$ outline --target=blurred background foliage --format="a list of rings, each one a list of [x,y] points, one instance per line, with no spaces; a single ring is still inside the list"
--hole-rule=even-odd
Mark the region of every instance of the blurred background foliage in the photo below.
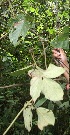
[[[16,115],[23,106],[26,101],[30,100],[29,88],[30,86],[30,78],[29,78],[27,73],[29,69],[25,70],[20,73],[20,72],[14,76],[11,76],[10,73],[14,71],[19,70],[32,64],[34,64],[34,60],[36,61],[37,65],[44,69],[45,69],[44,55],[43,46],[45,47],[46,53],[46,57],[47,65],[48,67],[49,63],[55,63],[53,62],[51,49],[56,47],[63,48],[67,54],[67,55],[69,59],[70,54],[69,53],[69,31],[68,27],[69,21],[69,1],[67,0],[35,0],[0,0],[0,15],[1,13],[0,20],[1,25],[0,28],[0,80],[0,134],[2,134],[9,125]],[[35,113],[33,124],[33,127],[30,133],[27,132],[24,126],[24,121],[22,116],[21,115],[7,134],[16,135],[68,135],[69,133],[69,104],[68,99],[69,101],[69,96],[68,92],[64,89],[64,100],[55,104],[55,103],[48,101],[46,101],[42,106],[47,107],[53,110],[56,118],[56,122],[54,127],[50,126],[46,127],[44,131],[40,131],[35,125],[37,117]],[[63,77],[61,81],[57,80],[62,86],[65,89],[66,81]],[[4,87],[6,86],[10,86],[11,87]],[[16,84],[17,86],[13,85]]]

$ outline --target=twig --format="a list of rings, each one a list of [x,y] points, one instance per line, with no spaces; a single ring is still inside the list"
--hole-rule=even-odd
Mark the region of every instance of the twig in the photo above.
[[[12,17],[14,17],[15,13],[14,15],[14,8],[13,8],[11,0],[8,0],[9,5],[11,12]]]
[[[29,52],[30,53],[34,63],[34,66],[37,66],[37,63],[36,63],[34,54],[33,49],[30,49]]]
[[[0,40],[7,36],[9,34],[7,33],[1,37],[0,36]]]
[[[32,58],[34,62],[34,65],[37,66],[34,55],[34,51],[32,55],[31,53]]]
[[[13,87],[22,86],[24,84],[11,84],[13,85],[5,86],[1,86],[0,89],[10,88]]]
[[[27,103],[20,111],[16,116],[9,126],[3,134],[4,135],[6,135],[9,130],[15,122],[20,115],[23,111],[29,104],[30,103],[32,102],[32,98],[31,100],[27,102]]]
[[[44,53],[45,61],[45,66],[47,70],[47,66],[46,55],[46,50],[44,44],[44,42],[40,39],[42,44]]]
[[[46,49],[44,45],[44,42],[42,41],[40,36],[33,30],[31,30],[33,33],[37,35],[42,44],[44,52],[45,62],[45,66],[47,70],[47,66],[46,55]]]

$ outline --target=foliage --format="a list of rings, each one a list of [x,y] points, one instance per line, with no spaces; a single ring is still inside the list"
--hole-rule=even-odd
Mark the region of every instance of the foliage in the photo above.
[[[1,15],[0,18],[1,26],[0,31],[1,35],[0,40],[1,40],[0,49],[0,109],[1,107],[0,116],[0,130],[1,134],[5,133],[6,128],[9,127],[7,134],[16,135],[22,134],[31,135],[39,134],[40,135],[52,135],[56,134],[65,135],[69,134],[69,125],[68,121],[69,111],[69,104],[68,100],[69,96],[67,91],[65,89],[66,81],[63,76],[59,76],[64,73],[63,68],[58,67],[54,65],[54,62],[52,58],[52,51],[51,53],[52,48],[63,48],[69,58],[69,49],[68,51],[69,46],[68,39],[69,31],[68,27],[69,17],[68,11],[69,11],[69,0],[62,0],[57,1],[53,0],[49,1],[45,0],[3,0],[0,3],[1,6],[0,11]],[[13,121],[11,129],[9,126],[11,122],[16,116],[16,121]],[[23,111],[24,121],[22,115],[20,116]],[[33,77],[30,80],[29,76]],[[53,124],[55,126],[49,126]],[[30,86],[30,91],[29,89]],[[31,99],[32,96],[32,101]]]
[[[51,124],[52,125],[54,125],[55,121],[55,118],[53,112],[47,109],[40,107],[38,109],[37,107],[38,119],[38,128],[39,126],[40,130],[43,130],[43,126],[44,127]]]
[[[49,68],[45,71],[39,68],[38,69],[38,70],[33,71],[35,72],[32,71],[33,76],[34,76],[31,81],[30,92],[30,94],[34,102],[35,102],[42,92],[45,96],[45,98],[46,98],[53,101],[58,101],[63,99],[63,91],[59,84],[54,81],[51,79],[49,79],[53,77],[54,78],[59,76],[60,74],[65,72],[64,69],[59,67],[59,70],[57,66],[57,68],[58,73],[56,76],[56,72],[54,74],[54,71],[56,71],[56,67],[56,66],[55,66],[51,64],[50,64]],[[51,72],[51,76],[50,74]]]
[[[60,35],[56,37],[51,41],[51,45],[54,46],[58,47],[56,48],[60,47],[64,49],[66,48],[69,49],[69,30],[68,26],[65,26],[62,31],[62,33],[60,33]]]

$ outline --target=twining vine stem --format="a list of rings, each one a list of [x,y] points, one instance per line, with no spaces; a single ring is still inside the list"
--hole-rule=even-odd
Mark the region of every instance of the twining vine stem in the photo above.
[[[3,134],[4,135],[8,134],[7,133],[15,122],[20,115],[23,111],[33,100],[32,99],[25,104],[25,105],[16,116],[9,126]]]

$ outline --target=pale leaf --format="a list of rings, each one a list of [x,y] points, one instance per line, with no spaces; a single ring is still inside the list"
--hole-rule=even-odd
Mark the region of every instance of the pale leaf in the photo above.
[[[30,132],[32,125],[32,114],[31,107],[24,109],[23,114],[24,120],[25,128]]]
[[[43,130],[44,127],[50,125],[54,125],[55,121],[55,119],[54,115],[52,111],[41,107],[39,107],[38,109],[37,107],[38,120],[38,126],[40,130]]]
[[[16,47],[18,39],[21,35],[24,39],[26,35],[28,30],[29,30],[30,26],[28,22],[24,16],[23,19],[18,21],[16,25],[14,25],[14,29],[13,27],[9,34],[9,36],[10,42],[12,42]]]
[[[23,24],[25,22],[21,21],[19,24],[18,28],[17,26],[15,30],[12,29],[10,33],[9,32],[9,36],[10,42],[13,42],[14,46],[17,42],[18,38],[21,34],[20,35],[21,31],[21,28],[22,30]]]
[[[42,78],[34,77],[31,79],[30,93],[31,96],[34,102],[35,102],[40,95],[41,92],[43,88],[43,87],[42,83],[43,84]]]
[[[44,70],[40,71],[39,69],[33,69],[28,71],[28,75],[32,77],[42,77],[43,76],[43,72],[42,71]]]
[[[64,95],[63,91],[61,87],[58,83],[51,79],[43,78],[43,88],[42,93],[46,96],[44,97],[52,101],[56,101],[63,100],[63,95]]]
[[[47,70],[43,72],[44,76],[46,76],[48,78],[55,78],[59,76],[65,72],[65,69],[61,67],[58,67],[53,64],[50,64]]]

